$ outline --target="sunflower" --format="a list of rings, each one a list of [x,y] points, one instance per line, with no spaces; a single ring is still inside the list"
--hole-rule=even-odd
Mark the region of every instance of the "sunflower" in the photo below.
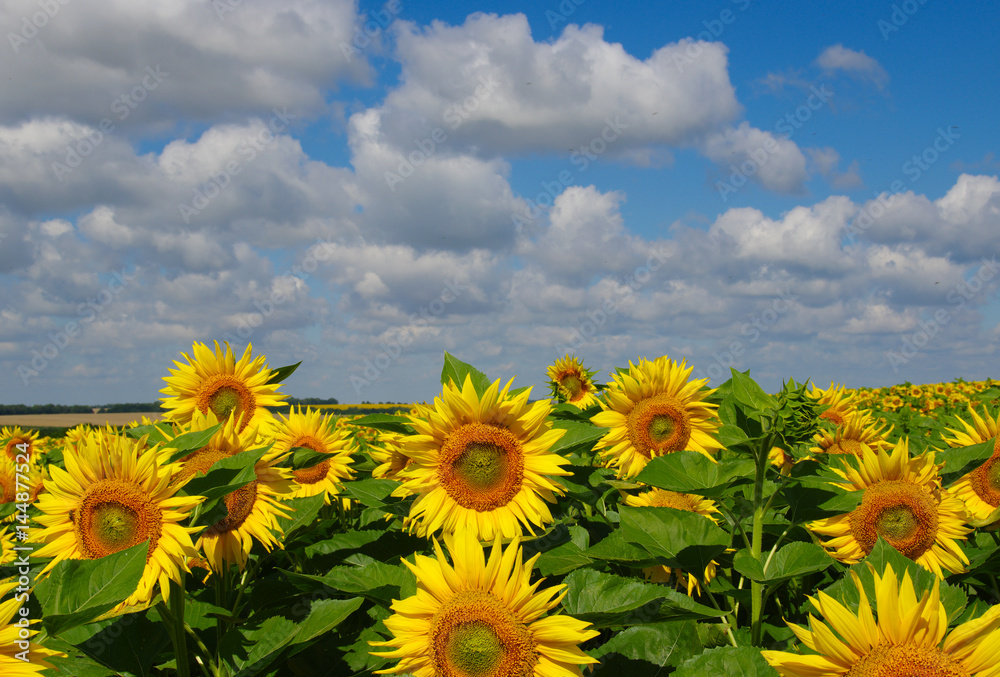
[[[814,454],[852,454],[859,457],[863,449],[877,450],[884,449],[890,449],[893,445],[885,438],[893,429],[884,430],[886,424],[880,424],[874,420],[872,414],[866,411],[849,413],[844,417],[844,421],[832,432],[825,430],[819,431],[813,438],[816,445],[809,450]]]
[[[334,427],[329,414],[323,416],[319,410],[307,408],[304,413],[300,407],[297,412],[290,410],[287,419],[279,415],[279,420],[275,425],[276,438],[274,450],[280,453],[288,452],[295,447],[307,448],[327,456],[324,460],[313,466],[291,472],[297,487],[291,497],[304,497],[325,493],[325,504],[330,506],[332,498],[338,494],[341,481],[352,478],[354,472],[351,467],[353,446],[346,429]]]
[[[609,467],[616,467],[619,477],[635,477],[652,457],[682,450],[698,451],[714,461],[713,453],[723,447],[713,435],[722,424],[717,415],[717,405],[703,401],[714,390],[700,391],[709,379],[688,381],[692,368],[663,356],[653,361],[642,359],[638,365],[631,364],[627,373],[620,371],[613,375],[601,405],[603,410],[590,419],[595,425],[611,429],[595,446]]]
[[[377,440],[368,444],[368,454],[377,465],[372,471],[372,477],[378,479],[386,479],[399,480],[399,474],[412,460],[402,452],[401,445],[403,435],[390,432],[384,432],[379,435]]]
[[[15,561],[16,555],[14,550],[15,544],[13,531],[9,526],[0,527],[0,566],[6,565],[7,563]]]
[[[592,380],[597,371],[586,370],[579,359],[567,355],[563,358],[557,359],[555,363],[547,369],[552,396],[561,402],[567,402],[582,409],[586,409],[598,403],[595,393],[599,390]]]
[[[41,674],[45,669],[57,669],[44,659],[52,657],[66,657],[65,653],[49,649],[31,640],[39,631],[26,628],[14,619],[20,621],[26,618],[20,612],[27,595],[19,594],[0,604],[0,673],[6,677],[26,677]],[[0,599],[15,590],[19,584],[17,580],[9,579],[0,583]],[[36,619],[28,621],[29,625],[41,621]]]
[[[291,470],[277,466],[287,455],[287,451],[272,447],[254,466],[255,480],[226,495],[224,501],[228,515],[204,531],[195,546],[202,551],[214,571],[224,571],[227,565],[236,563],[241,571],[245,568],[254,540],[258,541],[269,551],[275,546],[282,547],[273,532],[283,533],[276,517],[288,517],[288,508],[281,505],[280,501],[291,497],[296,487]],[[217,461],[266,444],[269,439],[258,435],[256,428],[247,428],[240,432],[241,422],[231,414],[206,446],[181,459],[181,476],[185,481],[197,472],[206,472]],[[210,413],[200,421],[196,416],[195,423],[199,425],[214,424],[214,413]]]
[[[192,349],[194,359],[183,353],[188,365],[175,361],[178,369],[170,369],[172,376],[163,378],[169,386],[159,391],[169,396],[162,398],[162,407],[168,410],[166,417],[180,423],[190,422],[195,411],[205,414],[210,410],[222,421],[232,413],[242,417],[242,427],[259,426],[273,418],[266,407],[279,405],[287,396],[277,391],[281,384],[267,384],[273,373],[267,368],[265,356],[259,356],[251,361],[252,346],[248,345],[241,359],[237,363],[228,342],[224,352],[216,340],[214,353],[207,345],[195,342]]]
[[[789,475],[795,461],[792,455],[786,450],[777,446],[773,446],[768,455],[769,462],[773,467],[777,468],[780,473],[784,475]]]
[[[461,387],[450,380],[432,406],[419,406],[407,417],[416,434],[401,438],[401,452],[412,460],[397,476],[403,483],[402,489],[417,495],[406,521],[408,528],[425,537],[440,529],[449,532],[469,530],[480,540],[492,540],[499,532],[505,539],[520,536],[523,526],[533,533],[532,524],[539,527],[553,520],[545,501],[555,503],[554,493],[562,493],[564,487],[550,477],[570,475],[562,467],[571,461],[548,450],[566,433],[561,429],[554,429],[547,418],[551,408],[549,399],[529,403],[530,387],[516,395],[508,395],[511,381],[500,391],[498,379],[479,396],[468,375]]]
[[[4,450],[10,461],[17,462],[17,455],[27,455],[29,459],[33,457],[33,453],[35,449],[35,443],[39,435],[37,431],[23,431],[19,426],[9,427],[4,426],[0,431],[0,440],[4,441]]]
[[[845,480],[841,483],[845,489],[864,491],[861,504],[852,512],[815,521],[807,525],[811,530],[830,539],[824,544],[834,558],[852,565],[871,552],[880,536],[905,556],[943,577],[942,567],[952,572],[962,572],[969,560],[955,540],[965,538],[970,529],[966,525],[967,514],[961,501],[949,492],[941,488],[933,453],[910,459],[907,439],[901,439],[891,453],[866,449],[862,453],[858,467],[834,470]]]
[[[18,465],[21,470],[27,469],[27,473],[20,473],[22,479],[21,486],[22,491],[26,485],[29,489],[29,503],[34,503],[44,486],[45,472],[32,456],[28,464],[17,464],[3,459],[0,463],[0,505],[16,501],[18,490]],[[27,479],[27,484],[22,480]]]
[[[980,521],[988,520],[1000,505],[1000,438],[997,433],[1000,428],[1000,415],[994,420],[985,408],[981,418],[969,404],[969,409],[974,425],[959,419],[965,430],[947,429],[954,437],[950,438],[945,437],[944,441],[951,447],[963,447],[995,440],[993,455],[976,469],[957,480],[950,488],[964,503],[974,519]]]
[[[97,435],[86,438],[76,449],[68,448],[64,458],[66,469],[50,466],[51,476],[36,505],[44,513],[35,520],[45,528],[36,536],[45,545],[34,554],[39,557],[53,557],[43,574],[65,559],[96,559],[148,541],[149,547],[144,574],[136,590],[123,604],[130,605],[146,603],[153,597],[157,581],[164,598],[168,597],[170,579],[179,582],[187,558],[197,554],[189,535],[198,529],[179,526],[190,511],[204,500],[202,496],[176,496],[173,482],[176,466],[159,464],[161,453],[157,447],[146,448],[142,440]]]
[[[856,410],[857,406],[857,395],[848,391],[843,385],[831,383],[830,387],[826,389],[816,388],[809,393],[810,397],[817,400],[818,404],[828,405],[827,409],[819,415],[821,419],[832,421],[835,425],[841,425],[848,414]]]
[[[931,591],[922,593],[918,600],[909,572],[904,572],[901,583],[891,565],[887,565],[881,577],[873,566],[877,612],[876,620],[858,573],[850,572],[861,599],[856,614],[824,592],[809,598],[812,605],[825,619],[825,623],[810,615],[810,630],[794,624],[788,624],[800,641],[819,655],[811,655],[765,650],[761,655],[784,677],[891,677],[895,676],[958,677],[995,677],[1000,674],[996,658],[996,648],[1000,643],[1000,606],[994,606],[979,618],[963,623],[948,633],[947,613],[940,599],[940,581],[936,580]]]
[[[637,495],[630,495],[625,498],[626,505],[633,506],[668,507],[700,514],[717,522],[713,514],[720,513],[715,503],[700,496],[655,488]],[[661,565],[643,570],[644,575],[654,583],[670,583],[672,576],[676,588],[685,589],[689,596],[695,591],[701,594],[700,583],[709,584],[716,575],[717,563],[713,561],[706,567],[701,579],[693,574]]]
[[[542,615],[558,606],[565,593],[565,584],[538,590],[540,581],[530,585],[531,570],[539,555],[524,563],[517,538],[504,550],[497,536],[487,562],[483,549],[472,531],[457,532],[448,544],[454,564],[448,565],[439,542],[433,541],[437,559],[416,554],[414,563],[402,561],[417,577],[417,594],[402,600],[395,600],[391,607],[395,613],[384,621],[394,638],[369,644],[392,649],[371,654],[400,660],[394,667],[382,670],[378,674],[411,674],[415,677],[501,677],[569,677],[581,674],[578,666],[599,662],[579,649],[577,645],[600,634],[588,628],[590,624],[562,614]]]

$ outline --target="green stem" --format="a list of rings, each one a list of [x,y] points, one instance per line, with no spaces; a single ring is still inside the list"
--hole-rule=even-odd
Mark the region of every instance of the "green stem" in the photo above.
[[[178,677],[190,677],[189,666],[183,616],[184,606],[184,572],[181,571],[182,583],[179,585],[170,581],[170,598],[169,603],[160,602],[159,609],[160,614],[164,619],[172,640]]]
[[[764,519],[766,510],[763,495],[763,488],[769,453],[773,436],[769,434],[764,440],[756,456],[756,469],[754,491],[754,516],[751,549],[751,555],[760,562],[761,555]],[[752,644],[760,647],[762,636],[763,592],[763,584],[752,580],[751,587],[751,600],[752,604],[751,631]]]
[[[239,618],[240,609],[240,605],[246,589],[248,582],[251,581],[263,558],[262,556],[251,562],[247,569],[243,572],[237,593],[237,596],[232,609],[232,614],[234,618]]]
[[[738,647],[738,644],[733,633],[730,620],[729,620],[728,614],[720,619],[725,629],[731,643],[733,647]],[[712,604],[717,610],[722,611],[713,594],[708,589],[708,588],[706,583],[704,589]]]
[[[735,515],[727,506],[720,502],[717,504],[724,512],[733,524],[737,527],[747,549],[751,550],[751,544],[744,528],[739,520],[737,520]]]
[[[769,564],[776,552],[776,551],[793,526],[789,525],[779,537],[771,549],[766,560],[763,565],[763,570],[766,575]]]

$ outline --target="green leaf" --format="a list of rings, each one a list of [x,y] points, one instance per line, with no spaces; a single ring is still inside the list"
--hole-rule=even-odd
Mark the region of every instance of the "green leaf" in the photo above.
[[[231,629],[224,637],[220,645],[220,659],[229,667],[232,674],[249,675],[260,674],[277,659],[281,651],[292,642],[298,630],[297,624],[290,619],[280,616],[273,616],[263,620],[253,619],[244,626]]]
[[[330,459],[332,454],[318,451],[307,447],[292,447],[290,450],[289,462],[289,467],[294,470],[298,470],[310,468]]]
[[[567,575],[563,582],[567,585],[567,593],[562,603],[567,613],[577,618],[591,623],[599,628],[640,625],[672,619],[690,619],[719,618],[727,613],[697,603],[689,597],[666,586],[645,583],[633,578],[625,578],[588,569],[579,569]]]
[[[733,562],[733,568],[741,575],[755,581],[762,582],[766,580],[762,562],[753,557],[752,553],[745,548],[738,551],[734,557]]]
[[[778,672],[768,664],[762,655],[760,649],[746,646],[734,647],[728,646],[709,649],[684,663],[673,673],[674,677],[706,677],[710,675],[714,676],[737,677],[778,677]]]
[[[322,599],[313,603],[308,616],[298,624],[298,630],[291,642],[293,646],[314,641],[337,626],[362,605],[364,600],[361,596],[347,599]]]
[[[290,517],[277,516],[277,522],[283,531],[286,542],[296,530],[302,527],[314,524],[318,513],[325,503],[325,492],[312,496],[295,498],[282,503],[282,507],[289,511]]]
[[[138,439],[148,435],[148,442],[152,444],[168,442],[168,435],[173,433],[169,425],[164,423],[159,423],[129,428],[125,428],[125,434],[131,438]]]
[[[833,565],[834,561],[823,548],[812,543],[792,542],[779,549],[767,564],[766,572],[763,568],[763,562],[754,559],[748,550],[742,549],[734,556],[733,567],[742,575],[759,582],[774,582],[804,576],[824,570]]]
[[[585,453],[591,451],[595,443],[607,433],[607,429],[597,427],[592,424],[565,420],[559,420],[554,425],[554,429],[563,429],[567,431],[551,448],[550,452],[563,456],[567,456],[571,453]]]
[[[75,677],[116,677],[124,673],[113,670],[89,657],[86,653],[61,637],[51,637],[45,640],[44,647],[65,653],[67,657],[50,657],[45,659],[59,669],[59,675],[71,675]]]
[[[601,659],[601,669],[609,675],[614,673],[615,654],[628,659],[645,661],[661,667],[669,666],[676,667],[702,651],[695,621],[674,621],[654,623],[627,628],[593,651],[591,655]]]
[[[282,571],[290,580],[311,585],[317,583],[347,593],[360,595],[378,602],[385,603],[408,596],[415,591],[415,579],[412,572],[402,566],[392,566],[363,555],[357,554],[348,558],[349,565],[333,567],[327,574],[321,576]]]
[[[692,512],[666,507],[642,507],[620,506],[621,529],[627,541],[638,544],[655,556],[667,559],[669,564],[690,571],[704,571],[714,558],[722,554],[731,542],[731,535],[719,527],[709,518]]]
[[[170,454],[169,458],[169,462],[174,463],[190,453],[203,447],[207,444],[215,433],[221,428],[222,424],[217,424],[204,430],[190,432],[181,435],[165,443],[163,447],[178,450]]]
[[[385,414],[370,414],[365,416],[347,421],[348,425],[357,425],[404,435],[411,435],[415,432],[408,424],[409,419],[404,416]]]
[[[946,487],[964,475],[974,470],[991,457],[995,449],[995,441],[991,439],[983,443],[940,451],[935,454],[935,461],[939,463],[943,461],[945,465],[941,472],[942,482]]]
[[[463,386],[467,376],[471,377],[473,386],[477,395],[481,396],[489,387],[491,383],[487,376],[472,366],[445,352],[444,364],[441,376],[442,386],[452,381],[460,390]]]
[[[271,370],[271,374],[266,383],[266,385],[284,382],[302,363],[301,361],[293,365],[288,365]]]
[[[62,632],[60,637],[73,645],[91,659],[113,670],[115,674],[142,676],[153,674],[152,667],[156,656],[170,645],[170,637],[163,623],[155,623],[148,619],[146,612],[138,612],[73,628]],[[74,675],[82,673],[74,671]]]
[[[207,501],[217,500],[234,491],[256,480],[255,466],[269,449],[262,448],[244,451],[215,462],[205,474],[199,473],[190,479],[184,487],[185,492],[192,496],[205,496]]]
[[[393,480],[377,479],[368,479],[343,483],[343,490],[350,496],[366,506],[380,509],[386,505],[386,500],[393,491],[400,486],[400,483]]]
[[[307,557],[330,554],[344,550],[353,550],[378,540],[387,531],[375,530],[359,530],[336,535],[329,539],[323,540],[306,546],[305,553]]]
[[[700,453],[692,451],[680,451],[652,458],[634,480],[648,485],[668,490],[705,496],[717,497],[723,495],[730,486],[753,481],[755,466],[751,459],[739,459],[719,462],[715,462]]]
[[[643,548],[627,542],[622,529],[615,529],[606,537],[596,544],[585,550],[585,555],[594,559],[646,564],[651,565],[655,563],[655,557]]]
[[[583,566],[590,564],[593,560],[586,556],[580,546],[573,542],[569,542],[542,553],[535,564],[543,576],[561,575]]]
[[[43,625],[51,636],[92,620],[105,613],[134,593],[143,574],[148,548],[148,541],[96,560],[64,560],[55,566],[48,577],[38,584],[34,591],[42,606],[43,614]]]
[[[743,373],[731,368],[732,376],[732,394],[738,402],[750,408],[751,412],[762,413],[777,406],[777,402],[775,398],[768,394],[748,375],[750,371]]]

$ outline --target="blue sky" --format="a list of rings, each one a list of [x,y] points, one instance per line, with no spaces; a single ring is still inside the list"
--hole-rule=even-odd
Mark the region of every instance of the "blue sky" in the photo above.
[[[444,350],[543,395],[546,366],[570,350],[602,374],[639,357],[671,356],[718,385],[735,365],[774,390],[787,378],[860,386],[995,377],[1000,315],[996,258],[1000,210],[995,43],[1000,14],[977,5],[928,1],[777,4],[747,0],[700,3],[497,2],[472,5],[241,0],[142,2],[75,0],[66,4],[13,0],[0,9],[0,388],[3,403],[90,403],[154,400],[172,363],[196,341],[229,340],[240,354],[249,342],[275,366],[305,361],[285,387],[289,395],[357,401],[414,401],[435,397]]]

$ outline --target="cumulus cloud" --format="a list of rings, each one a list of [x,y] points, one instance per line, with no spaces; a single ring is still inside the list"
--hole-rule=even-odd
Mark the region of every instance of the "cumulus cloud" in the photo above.
[[[885,69],[873,58],[867,55],[862,51],[857,51],[844,47],[841,43],[826,48],[816,60],[817,65],[830,75],[841,71],[857,79],[870,82],[882,91],[889,82],[889,76]]]

